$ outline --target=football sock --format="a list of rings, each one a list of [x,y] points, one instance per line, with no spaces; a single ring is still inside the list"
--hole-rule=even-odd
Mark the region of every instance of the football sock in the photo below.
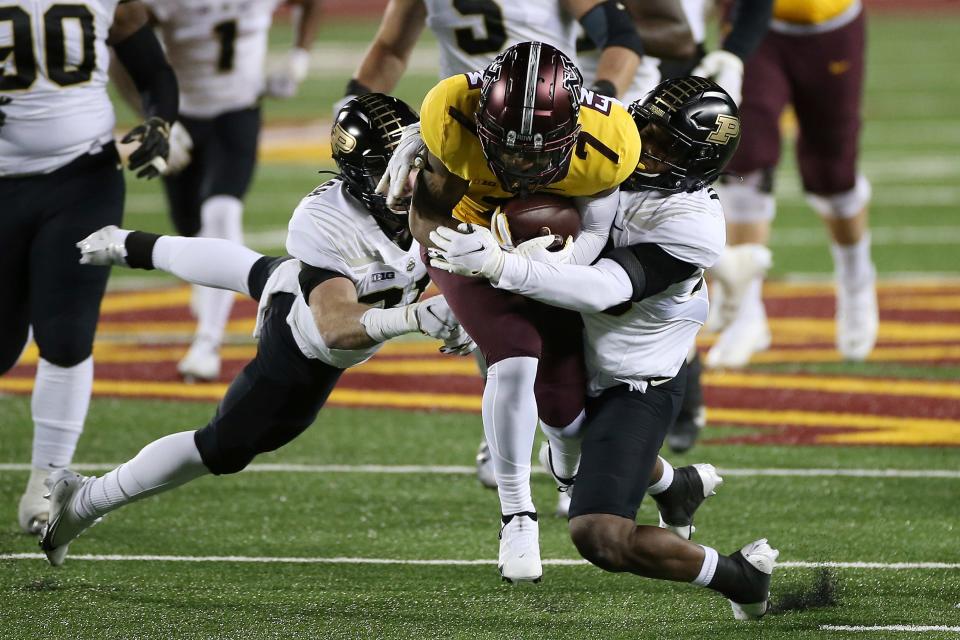
[[[129,503],[179,486],[210,472],[203,463],[194,440],[194,430],[165,436],[147,445],[132,459],[100,477],[94,479],[82,487],[73,502],[73,509],[77,516],[88,519],[98,517]]]
[[[530,466],[538,418],[534,389],[538,360],[531,357],[516,357],[503,360],[489,366],[482,400],[482,415],[485,433],[493,463],[503,515],[535,511],[530,488]]]
[[[585,418],[585,412],[581,412],[572,423],[562,428],[552,427],[541,420],[541,430],[546,436],[550,444],[550,458],[554,473],[563,479],[571,479],[577,474],[580,458],[580,439],[575,435],[568,436],[567,434],[577,434]]]
[[[253,266],[263,255],[240,244],[219,238],[190,238],[175,236],[161,236],[155,240],[152,251],[152,263],[156,268],[172,274],[185,281],[193,284],[228,290],[226,294],[232,299],[232,291],[249,294],[248,274]]]
[[[692,582],[697,585],[706,587],[709,586],[714,577],[718,565],[719,555],[715,549],[703,545],[699,545],[703,549],[705,554],[702,566],[697,576]]]
[[[91,355],[79,364],[69,367],[62,367],[52,364],[41,357],[38,362],[34,388],[31,400],[31,411],[34,424],[34,434],[32,456],[32,467],[49,472],[55,469],[68,466],[71,462],[79,438],[82,432],[90,401],[93,381],[93,359]]]
[[[647,494],[653,496],[661,494],[669,489],[673,482],[674,478],[674,469],[670,463],[661,457],[659,457],[663,468],[662,476],[655,482],[649,485],[647,489]]]
[[[864,232],[859,241],[851,245],[841,245],[831,242],[831,253],[833,257],[837,284],[851,290],[857,290],[871,285],[875,279],[875,269],[871,259],[871,238],[869,232]]]

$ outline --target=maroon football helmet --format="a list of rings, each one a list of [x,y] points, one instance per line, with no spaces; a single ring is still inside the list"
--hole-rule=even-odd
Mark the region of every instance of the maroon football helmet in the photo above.
[[[498,56],[484,71],[482,90],[476,117],[478,137],[489,166],[506,191],[523,195],[558,180],[564,173],[580,129],[578,119],[582,81],[581,73],[566,55],[550,45],[538,42],[523,42],[511,47]]]

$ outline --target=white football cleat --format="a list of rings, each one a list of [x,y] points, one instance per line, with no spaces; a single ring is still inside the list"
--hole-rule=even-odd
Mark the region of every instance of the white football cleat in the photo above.
[[[100,518],[82,518],[77,515],[72,506],[75,497],[80,488],[95,478],[82,476],[67,469],[60,469],[50,475],[47,484],[50,491],[49,498],[50,519],[44,530],[39,545],[52,566],[61,566],[67,553],[69,544],[89,527],[98,522]]]
[[[696,529],[693,523],[694,514],[706,498],[716,495],[716,489],[725,482],[713,465],[701,463],[675,469],[674,481],[669,490],[654,497],[658,507],[659,526],[672,532],[689,541]]]
[[[500,532],[500,544],[498,568],[503,579],[508,582],[539,582],[542,577],[542,566],[539,545],[539,531],[536,513],[524,512],[505,517]]]
[[[81,254],[80,263],[88,265],[105,266],[113,265],[128,266],[126,262],[127,253],[125,246],[125,240],[130,230],[120,229],[114,225],[108,225],[94,232],[76,244]]]
[[[18,523],[21,530],[25,533],[32,535],[39,535],[49,519],[49,502],[46,498],[48,491],[45,483],[50,473],[40,469],[32,469],[28,483],[20,499],[18,507]]]
[[[704,361],[706,366],[713,369],[730,368],[741,368],[747,365],[755,353],[765,351],[771,346],[772,338],[767,321],[765,312],[762,312],[749,319],[737,319],[724,330],[708,352]]]
[[[221,369],[221,360],[218,347],[208,340],[196,339],[193,343],[184,358],[180,360],[177,366],[178,373],[189,382],[209,382],[214,381],[219,377]]]
[[[722,331],[734,322],[744,297],[751,284],[756,278],[764,276],[772,264],[772,252],[762,244],[752,243],[726,247],[715,265],[708,272],[718,285],[713,291],[717,305],[711,304],[711,312],[716,308],[716,313],[711,313],[707,322],[711,331]]]
[[[751,574],[751,579],[756,581],[755,587],[758,593],[762,593],[762,597],[750,603],[739,603],[729,600],[736,620],[755,620],[764,616],[769,608],[769,594],[771,577],[779,555],[779,551],[771,547],[766,539],[761,539],[746,545],[736,554],[732,557],[739,562],[748,565],[747,570]]]
[[[495,477],[494,466],[487,441],[484,439],[480,443],[476,457],[476,471],[477,479],[483,487],[491,489],[496,489],[498,485]]]
[[[879,328],[879,317],[875,277],[871,277],[868,282],[859,287],[848,287],[844,282],[838,282],[836,286],[836,345],[838,350],[846,360],[858,362],[863,361],[868,357],[875,345]]]
[[[554,471],[552,464],[550,446],[548,442],[543,442],[538,453],[539,462],[546,472],[551,475],[557,485],[558,491],[558,501],[554,512],[557,517],[566,518],[568,517],[573,488],[574,478],[561,478]]]

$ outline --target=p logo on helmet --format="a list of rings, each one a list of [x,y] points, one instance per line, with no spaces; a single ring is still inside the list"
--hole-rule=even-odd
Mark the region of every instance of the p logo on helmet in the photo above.
[[[716,116],[716,129],[707,136],[706,140],[712,142],[719,144],[728,144],[732,139],[736,139],[739,135],[740,131],[740,123],[739,118],[730,115],[720,114]]]
[[[336,152],[348,154],[356,147],[357,139],[343,128],[338,122],[332,130],[331,141],[332,147]]]

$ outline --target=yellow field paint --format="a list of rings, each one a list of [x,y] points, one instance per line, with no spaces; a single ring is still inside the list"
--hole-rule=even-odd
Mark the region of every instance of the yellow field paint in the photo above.
[[[920,295],[922,296],[906,296],[893,298],[889,297],[880,299],[880,308],[891,310],[924,311],[960,311],[960,296]]]
[[[185,306],[190,303],[191,295],[191,289],[186,287],[178,287],[176,288],[165,288],[136,293],[109,294],[105,296],[101,305],[101,314],[111,313],[169,308],[176,306]]]
[[[98,326],[98,332],[102,333],[138,335],[149,334],[154,336],[173,335],[192,335],[196,328],[196,322],[191,320],[177,321],[155,321],[151,322],[137,321],[112,321],[108,319],[102,319]],[[245,337],[251,336],[255,325],[255,318],[231,320],[227,326],[227,332]]]
[[[441,375],[478,376],[478,366],[472,358],[443,357],[443,358],[396,360],[375,358],[348,371],[347,376],[352,372],[367,374],[394,375]]]
[[[834,393],[880,394],[890,396],[903,396],[926,397],[944,399],[960,399],[960,385],[946,382],[913,380],[898,380],[844,377],[829,377],[825,378],[808,376],[745,373],[744,372],[708,372],[703,375],[703,383],[709,386],[732,388],[750,388],[813,391]]]
[[[944,345],[916,347],[911,346],[895,347],[877,347],[871,352],[868,362],[914,362],[960,359],[960,346]],[[843,357],[834,349],[775,349],[755,354],[750,361],[755,364],[768,364],[830,362],[843,362]]]
[[[926,295],[948,287],[960,287],[960,279],[950,278],[923,278],[919,279],[887,280],[878,282],[877,288],[880,295],[889,294],[895,294],[899,296],[909,296],[913,294]],[[834,285],[829,282],[800,283],[772,280],[764,282],[763,291],[764,298],[784,298],[834,296]]]
[[[890,340],[912,343],[960,340],[960,324],[887,321],[881,321],[878,336],[878,340]],[[776,318],[768,320],[775,344],[780,337],[795,336],[808,336],[812,338],[828,338],[832,340],[835,334],[835,321],[831,318],[818,319],[808,318]]]
[[[479,411],[481,407],[481,395],[465,394],[390,392],[385,392],[381,390],[366,390],[344,389],[334,389],[330,397],[331,403],[341,406],[371,406],[412,409],[437,409]]]
[[[707,418],[710,423],[753,425],[788,425],[801,427],[840,428],[855,429],[858,433],[831,434],[817,435],[817,442],[840,444],[908,444],[913,445],[960,444],[960,421],[934,419],[825,412],[810,412],[794,410],[782,411],[768,410],[707,408]]]

